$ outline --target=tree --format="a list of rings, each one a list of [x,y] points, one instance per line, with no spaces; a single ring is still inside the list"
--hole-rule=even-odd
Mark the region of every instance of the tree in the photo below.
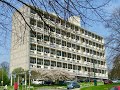
[[[19,81],[17,82],[22,82],[22,78],[24,77],[25,73],[23,72],[25,72],[23,68],[19,67],[19,68],[14,69],[12,72],[14,78],[14,82],[18,80],[19,77]]]
[[[59,69],[48,70],[44,69],[35,69],[37,70],[32,70],[31,73],[31,79],[37,79],[44,80],[48,80],[55,81],[57,84],[58,81],[71,80],[75,78],[76,77],[67,71]]]
[[[115,60],[113,62],[113,67],[110,71],[109,73],[109,77],[112,79],[120,79],[120,55],[119,55],[114,58]]]
[[[10,80],[9,79],[8,74],[5,69],[1,68],[0,69],[0,85],[2,85],[1,81],[3,81],[3,85],[9,85]]]
[[[109,37],[107,37],[107,38],[106,42],[107,40],[106,46],[108,50],[109,54],[109,56],[108,60],[109,64],[112,64],[112,62],[114,67],[114,63],[116,66],[115,62],[120,60],[116,60],[116,57],[119,57],[120,53],[120,7],[118,8],[116,8],[113,12],[109,19],[108,19],[106,24],[106,28],[110,29],[111,33]]]
[[[20,67],[15,69],[14,69],[12,73],[13,74],[19,74],[25,71],[24,70],[24,69]]]
[[[18,12],[24,20],[27,26],[33,31],[29,24],[26,22],[25,17],[19,9],[18,9],[19,7],[24,5],[32,9],[33,10],[42,18],[41,14],[40,13],[37,8],[43,9],[44,11],[49,12],[54,12],[57,16],[62,18],[67,21],[69,16],[79,16],[81,19],[83,25],[90,25],[91,22],[95,22],[97,21],[102,22],[106,20],[104,18],[105,14],[104,7],[106,7],[109,3],[112,0],[98,0],[96,1],[100,3],[98,3],[97,4],[95,0],[74,0],[76,1],[68,0],[14,0],[0,0],[0,6],[1,10],[0,15],[0,28],[2,31],[0,32],[1,34],[1,38],[3,38],[1,43],[0,44],[0,45],[4,47],[6,46],[7,48],[8,44],[7,41],[10,40],[6,37],[10,36],[11,32],[11,27],[12,15],[14,11]],[[47,22],[43,20],[45,19],[41,19],[44,21],[45,24]],[[21,38],[18,34],[19,39],[23,38],[22,37]],[[16,18],[18,18],[17,16]],[[21,22],[20,20],[19,22]],[[49,26],[48,24],[47,26]],[[24,30],[23,32],[25,32]]]
[[[7,73],[8,75],[9,71],[9,63],[7,62],[2,62],[0,65]]]

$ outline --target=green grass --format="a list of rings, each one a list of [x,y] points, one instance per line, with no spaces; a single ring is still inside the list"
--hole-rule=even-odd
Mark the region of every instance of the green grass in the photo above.
[[[114,86],[116,86],[120,85],[120,83],[115,83],[117,84],[109,84],[96,86],[92,86],[83,88],[80,89],[82,90],[108,90]]]
[[[94,83],[92,82],[83,82],[85,83],[80,83],[80,85],[82,88],[87,87],[94,86]],[[97,82],[97,85],[104,85],[104,83],[102,82]]]
[[[62,88],[66,88],[66,86],[53,85],[38,85],[36,86],[35,86],[29,90],[32,90],[39,90],[37,89],[42,88],[45,89],[43,88],[48,89],[55,89]],[[19,90],[25,90],[25,86],[19,86]],[[13,87],[14,86],[8,86],[8,90],[14,90]],[[3,90],[4,87],[0,87],[0,90]],[[28,90],[30,89],[28,88],[27,90]]]

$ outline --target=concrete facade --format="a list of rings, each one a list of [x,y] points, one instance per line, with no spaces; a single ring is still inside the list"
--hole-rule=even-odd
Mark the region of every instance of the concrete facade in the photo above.
[[[26,70],[30,69],[39,68],[53,69],[57,68],[66,70],[74,74],[79,77],[89,77],[94,78],[94,71],[95,73],[95,78],[103,79],[107,79],[108,77],[107,67],[105,57],[104,38],[92,32],[86,30],[82,28],[77,24],[75,25],[73,21],[71,19],[69,20],[73,22],[64,21],[63,19],[59,18],[55,15],[39,10],[39,15],[29,8],[24,6],[19,10],[24,14],[26,22],[30,25],[29,26],[25,23],[22,17],[16,12],[13,14],[12,31],[12,38],[11,51],[10,70],[11,73],[14,68],[21,67]],[[33,31],[28,27],[31,26],[31,27]],[[41,14],[42,18],[38,16]]]

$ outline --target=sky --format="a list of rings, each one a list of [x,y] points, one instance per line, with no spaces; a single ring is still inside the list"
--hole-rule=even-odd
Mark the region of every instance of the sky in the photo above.
[[[95,23],[91,23],[91,26],[84,27],[88,30],[94,32],[99,35],[103,36],[105,38],[110,34],[109,30],[104,27],[104,23],[100,23],[96,22]],[[1,47],[0,45],[0,63],[4,61],[5,61],[9,62],[10,60],[10,51],[11,37],[10,32],[8,36],[9,40],[8,38],[8,42],[7,45],[6,43],[7,47],[3,46]],[[120,6],[120,0],[113,0],[105,9],[107,12],[112,13],[112,11],[115,9],[113,8],[118,8],[116,7]],[[0,36],[0,40],[1,42],[1,38]]]

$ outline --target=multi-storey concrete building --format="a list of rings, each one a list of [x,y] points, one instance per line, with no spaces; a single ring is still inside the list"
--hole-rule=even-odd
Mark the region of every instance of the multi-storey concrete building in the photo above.
[[[105,54],[104,41],[103,37],[100,36],[92,32],[86,30],[80,27],[80,18],[75,16],[70,17],[67,21],[63,20],[62,18],[58,17],[54,14],[52,14],[39,10],[39,15],[29,8],[25,6],[23,6],[20,10],[25,18],[26,22],[30,25],[33,30],[32,32],[28,25],[24,22],[23,18],[16,11],[13,15],[12,30],[12,37],[11,52],[10,69],[11,73],[13,69],[20,67],[24,68],[25,70],[37,68],[41,68],[52,69],[56,68],[63,69],[75,74],[76,76],[81,77],[89,77],[94,78],[95,74],[95,78],[106,79],[108,78],[107,69],[105,58]],[[38,16],[41,15],[42,17]]]

